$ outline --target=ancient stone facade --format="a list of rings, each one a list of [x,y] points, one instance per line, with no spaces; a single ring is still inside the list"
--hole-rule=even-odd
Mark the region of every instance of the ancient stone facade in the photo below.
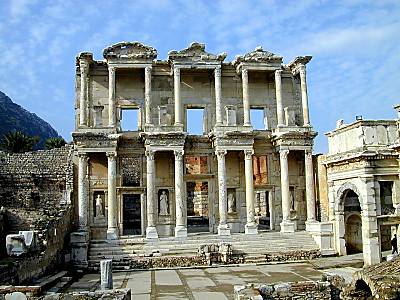
[[[365,264],[370,265],[375,264],[381,261],[381,252],[391,250],[390,240],[398,233],[400,221],[399,209],[400,205],[399,156],[399,120],[375,121],[366,121],[361,119],[345,126],[342,121],[338,121],[337,128],[326,134],[328,138],[329,150],[328,154],[318,158],[319,196],[321,210],[321,217],[327,226],[331,225],[334,236],[333,247],[341,255],[359,252],[363,252]]]
[[[191,232],[204,231],[226,236],[234,232],[257,234],[258,228],[288,232],[305,229],[307,224],[316,222],[312,157],[313,140],[316,134],[310,124],[306,77],[306,64],[311,60],[311,56],[297,57],[288,64],[283,64],[281,56],[268,52],[260,47],[229,62],[225,62],[226,53],[214,54],[206,52],[204,44],[194,43],[180,51],[169,51],[167,60],[156,60],[157,52],[154,48],[135,42],[122,42],[106,48],[103,53],[104,60],[94,60],[92,53],[80,53],[76,60],[76,125],[73,139],[75,147],[78,188],[77,199],[79,228],[74,237],[83,256],[89,239],[117,239],[122,236],[141,235],[150,240],[165,236],[184,238]],[[190,133],[191,110],[202,111],[203,117],[195,122],[201,123],[202,133],[196,134]],[[263,128],[255,128],[256,121],[261,121]],[[255,113],[260,113],[260,120],[255,119]]]

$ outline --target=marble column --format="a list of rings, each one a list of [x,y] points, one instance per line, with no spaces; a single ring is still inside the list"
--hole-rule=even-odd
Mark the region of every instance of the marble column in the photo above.
[[[219,66],[217,67],[216,67],[214,71],[215,83],[215,91],[216,111],[216,125],[222,125],[223,121],[222,114],[222,109],[221,82],[221,67]]]
[[[282,95],[281,78],[282,70],[276,70],[275,73],[275,81],[276,97],[277,117],[277,125],[279,126],[283,126],[284,124],[284,113],[282,101]]]
[[[302,105],[303,114],[304,126],[310,126],[309,114],[308,101],[307,87],[306,78],[306,67],[303,65],[301,65],[299,69],[300,79],[301,85]]]
[[[250,117],[250,109],[249,96],[248,77],[248,69],[242,69],[242,80],[243,98],[243,102],[244,122],[243,126],[251,126]]]
[[[149,66],[145,68],[145,123],[146,125],[150,125],[152,123],[151,120],[151,91],[152,71],[152,67],[149,67]]]
[[[226,179],[226,175],[225,156],[227,152],[226,150],[217,150],[216,152],[218,164],[218,180],[219,202],[219,216],[218,235],[230,235],[230,229],[227,223],[227,194]]]
[[[254,198],[253,175],[253,171],[252,160],[253,150],[244,150],[245,158],[245,179],[246,197],[246,201],[247,221],[245,227],[245,234],[258,234],[257,226],[254,215],[255,212],[254,207]]]
[[[146,151],[147,165],[147,194],[147,218],[146,239],[157,239],[158,235],[156,227],[156,217],[157,215],[155,201],[155,159],[154,155],[155,155],[154,151]]]
[[[312,154],[312,150],[305,150],[305,171],[306,191],[306,195],[307,217],[307,222],[315,222],[316,220],[315,204],[314,183],[313,169]],[[307,223],[306,226],[307,228]]]
[[[78,160],[79,158],[78,165],[78,198],[79,230],[82,231],[87,231],[88,221],[88,201],[87,180],[87,176],[88,158],[87,153],[78,153]]]
[[[280,157],[281,179],[281,183],[282,205],[282,221],[280,225],[281,227],[281,232],[294,232],[294,223],[290,219],[290,202],[289,181],[288,162],[288,158],[289,150],[280,150]]]
[[[87,97],[88,86],[88,82],[89,64],[84,60],[80,60],[79,64],[80,66],[80,105],[79,103],[80,109],[80,114],[79,125],[82,126],[86,126],[88,125],[87,118],[87,106],[88,102]]]
[[[182,126],[182,113],[181,102],[180,87],[181,83],[180,74],[180,68],[176,67],[174,67],[174,101],[175,107],[174,105],[175,113],[175,126]]]
[[[107,152],[108,164],[108,222],[107,235],[107,239],[117,239],[119,234],[118,235],[117,216],[117,206],[116,183],[116,178],[117,166],[116,159],[117,157],[115,152]]]
[[[115,93],[115,67],[108,66],[109,74],[109,99],[108,103],[109,107],[109,113],[108,111],[109,117],[109,127],[115,127],[116,125],[116,112]]]
[[[183,150],[174,150],[175,162],[175,192],[176,214],[176,218],[175,237],[187,237],[186,218],[187,213],[186,204],[186,199],[184,196],[183,164]]]

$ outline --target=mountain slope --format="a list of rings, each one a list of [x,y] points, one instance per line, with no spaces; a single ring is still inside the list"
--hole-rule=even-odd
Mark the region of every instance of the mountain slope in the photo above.
[[[52,126],[42,119],[35,114],[28,111],[23,108],[19,105],[14,103],[7,95],[0,91],[0,140],[2,140],[4,134],[13,131],[21,131],[30,136],[39,136],[40,140],[36,148],[42,149],[45,141],[45,140],[51,137],[58,137],[59,135],[56,130],[52,128]]]

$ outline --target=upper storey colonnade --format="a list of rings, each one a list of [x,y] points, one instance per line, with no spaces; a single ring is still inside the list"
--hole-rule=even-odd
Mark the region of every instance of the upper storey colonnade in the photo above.
[[[167,60],[170,70],[170,75],[173,79],[173,100],[174,106],[173,131],[183,131],[184,127],[183,122],[181,86],[181,71],[189,72],[193,70],[212,70],[214,79],[215,115],[215,122],[212,126],[216,129],[223,126],[223,112],[224,102],[222,92],[222,76],[223,66],[229,65],[233,66],[242,84],[242,92],[243,122],[241,126],[251,128],[250,112],[251,106],[249,83],[249,72],[265,72],[274,73],[277,127],[285,127],[284,94],[282,84],[282,74],[290,72],[294,78],[298,78],[300,82],[301,96],[301,106],[302,124],[297,124],[306,127],[311,127],[309,115],[306,75],[306,64],[311,60],[311,56],[299,56],[288,64],[282,64],[283,58],[277,55],[258,47],[253,51],[241,56],[237,56],[231,63],[223,62],[228,54],[224,53],[216,55],[206,52],[204,44],[192,43],[189,47],[180,51],[169,51]],[[103,127],[117,128],[116,71],[120,69],[144,69],[144,131],[149,130],[154,124],[151,114],[152,104],[152,78],[157,55],[156,49],[137,42],[120,42],[103,50],[104,62],[95,61],[92,54],[87,52],[80,53],[77,58],[77,64],[80,73],[79,116],[77,129],[89,127],[89,93],[90,71],[91,65],[98,63],[105,64],[108,69],[108,123]]]

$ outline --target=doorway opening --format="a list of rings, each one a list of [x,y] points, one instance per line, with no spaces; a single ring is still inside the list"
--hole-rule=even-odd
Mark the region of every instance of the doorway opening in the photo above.
[[[191,182],[186,182],[187,200],[187,229],[189,233],[204,232],[209,232],[209,205],[208,186],[208,182],[198,181]]]
[[[346,250],[347,254],[351,254],[360,253],[363,251],[362,230],[361,208],[358,196],[354,191],[348,190],[344,196],[345,227],[345,236]]]
[[[140,194],[123,194],[123,235],[142,235],[141,218],[141,199]]]
[[[258,225],[259,230],[270,230],[271,228],[270,223],[271,215],[270,217],[269,196],[269,191],[257,191],[255,197],[255,211],[257,218],[258,216],[259,223],[259,227]]]

